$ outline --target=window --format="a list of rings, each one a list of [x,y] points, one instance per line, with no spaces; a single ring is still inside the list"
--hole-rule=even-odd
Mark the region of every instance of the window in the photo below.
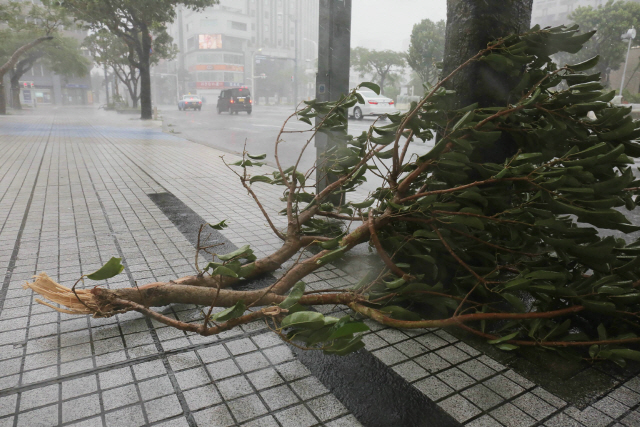
[[[224,63],[229,64],[236,64],[243,65],[244,63],[243,55],[225,54],[224,57]]]
[[[200,29],[203,30],[211,30],[216,29],[217,25],[217,20],[213,19],[201,19],[200,22]]]
[[[247,25],[248,24],[235,21],[229,21],[231,25],[231,29],[243,31],[247,31]]]

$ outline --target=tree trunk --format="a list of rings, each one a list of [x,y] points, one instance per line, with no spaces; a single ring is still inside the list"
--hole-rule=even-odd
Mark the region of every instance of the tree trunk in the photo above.
[[[4,77],[0,76],[0,115],[6,115],[7,112],[6,107],[6,103],[5,88],[3,82],[3,78]]]
[[[151,81],[150,78],[150,60],[151,38],[148,29],[144,27],[141,34],[142,42],[142,52],[140,52],[139,58],[141,67],[139,68],[140,72],[140,93],[141,115],[141,119],[146,120],[152,119]]]
[[[21,76],[15,74],[11,76],[10,83],[10,90],[12,99],[11,104],[14,109],[22,109],[20,98],[20,89],[19,80]]]
[[[46,36],[33,40],[33,41],[22,46],[15,51],[13,53],[7,62],[0,66],[0,86],[2,89],[0,92],[0,114],[5,116],[6,112],[6,99],[4,91],[4,85],[3,80],[5,75],[18,61],[21,55],[28,51],[30,49],[45,41],[53,39],[53,36]]]
[[[488,42],[511,34],[527,32],[530,28],[530,24],[533,0],[448,0],[444,58],[442,75],[447,76],[460,65],[486,47]],[[445,88],[456,91],[456,100],[452,108],[460,108],[475,103],[482,107],[503,106],[509,103],[510,91],[518,84],[518,79],[494,70],[487,64],[480,62],[475,62],[458,73],[445,84]],[[515,145],[508,135],[504,136],[496,142],[494,150],[486,150],[481,154],[484,162],[502,163],[505,158],[515,154]]]
[[[486,47],[489,41],[515,33],[521,33],[530,29],[530,25],[533,0],[447,0],[447,18],[443,72],[444,77],[449,74],[462,63]],[[477,62],[458,73],[445,86],[457,92],[457,102],[460,107],[478,102],[481,107],[490,106],[507,105],[510,90],[518,83],[506,78],[504,74],[496,72],[484,63]]]

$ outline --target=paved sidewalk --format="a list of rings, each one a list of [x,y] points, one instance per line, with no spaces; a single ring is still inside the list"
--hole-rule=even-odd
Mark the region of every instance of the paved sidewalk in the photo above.
[[[230,225],[217,238],[229,245],[251,244],[257,256],[268,254],[280,244],[235,176],[223,166],[219,151],[161,132],[156,126],[100,110],[57,110],[54,116],[29,115],[0,117],[0,393],[0,426],[223,426],[234,425],[273,426],[443,425],[492,426],[640,426],[640,379],[604,370],[598,372],[603,383],[579,402],[563,400],[513,370],[506,359],[501,364],[442,329],[407,333],[373,326],[366,338],[367,352],[337,360],[295,352],[259,323],[207,338],[171,329],[132,312],[102,320],[62,314],[34,302],[34,297],[20,286],[33,275],[42,271],[69,288],[81,274],[96,270],[112,256],[122,257],[127,270],[104,285],[113,289],[194,274],[193,228],[198,220],[212,223],[227,219]],[[309,288],[341,287],[353,283],[353,268],[329,266],[308,277]],[[380,371],[379,386],[355,393],[360,378],[348,378],[350,364],[366,361]],[[264,206],[273,213],[281,209],[281,188],[257,184]],[[397,413],[375,416],[376,406],[386,409],[390,402],[372,402],[384,387],[397,395],[393,404]],[[192,306],[173,305],[163,311],[185,321],[201,316]],[[326,376],[328,366],[336,366],[344,372],[343,382]],[[236,157],[225,153],[225,159],[236,161]],[[274,216],[280,226],[284,219]]]

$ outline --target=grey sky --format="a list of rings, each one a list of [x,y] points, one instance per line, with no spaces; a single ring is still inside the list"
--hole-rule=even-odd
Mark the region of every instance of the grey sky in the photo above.
[[[426,18],[436,21],[446,18],[446,0],[353,0],[352,13],[352,38],[351,43],[352,47],[361,46],[371,49],[382,50],[386,49],[397,50],[407,50],[410,36],[414,24]]]

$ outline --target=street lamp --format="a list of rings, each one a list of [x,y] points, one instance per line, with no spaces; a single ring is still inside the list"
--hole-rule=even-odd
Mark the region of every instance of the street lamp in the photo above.
[[[259,48],[259,49],[255,51],[252,53],[251,66],[251,86],[252,84],[251,90],[253,94],[254,100],[254,104],[257,104],[257,93],[255,87],[255,57],[257,53],[261,53],[263,48]]]
[[[622,93],[626,76],[626,70],[629,57],[629,54],[632,40],[636,37],[636,31],[633,27],[626,32],[626,33],[621,36],[621,40],[628,40],[628,48],[625,61],[621,83],[619,95],[622,95]]]

